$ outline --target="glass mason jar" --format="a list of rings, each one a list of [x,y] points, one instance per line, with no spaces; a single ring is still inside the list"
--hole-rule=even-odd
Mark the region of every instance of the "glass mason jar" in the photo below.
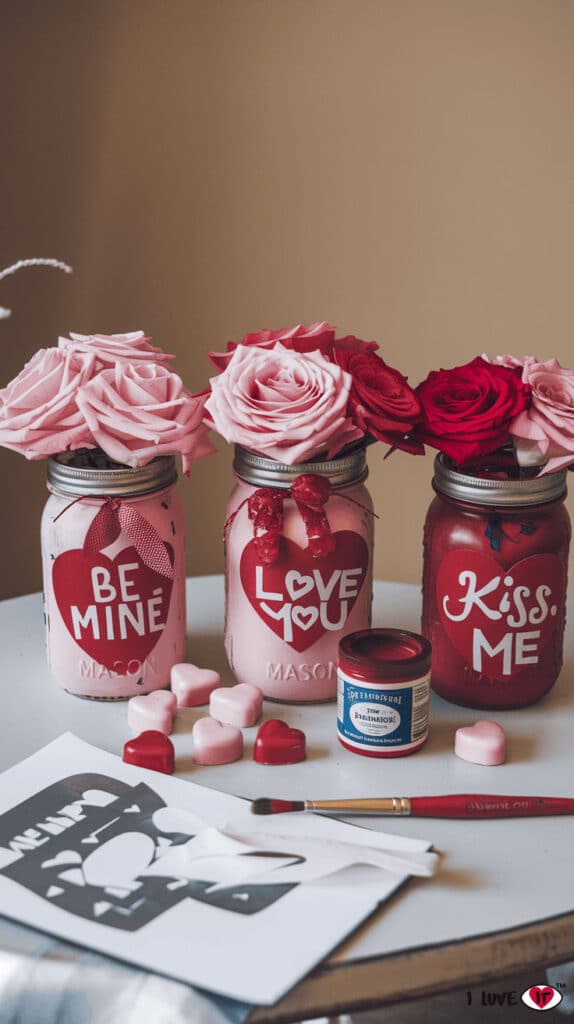
[[[432,644],[431,686],[443,698],[465,706],[489,709],[517,708],[539,701],[555,683],[562,665],[570,523],[563,501],[566,494],[566,470],[535,477],[515,479],[509,458],[497,458],[479,468],[459,472],[442,454],[436,458],[433,486],[437,494],[428,511],[424,532],[423,603],[422,632]]]
[[[159,457],[144,467],[91,468],[81,464],[86,460],[71,451],[48,460],[48,498],[42,518],[42,551],[47,650],[51,672],[63,688],[77,696],[102,699],[121,699],[169,686],[171,665],[184,659],[186,640],[184,528],[181,503],[175,489],[177,474],[173,457]]]
[[[372,592],[373,506],[364,482],[368,474],[364,448],[328,461],[289,466],[269,460],[237,447],[234,462],[236,482],[228,503],[225,534],[226,562],[226,615],[225,642],[228,661],[237,680],[257,685],[268,698],[288,702],[315,702],[336,698],[338,641],[344,635],[370,626]],[[324,495],[327,524],[320,531],[323,545],[325,529],[329,536],[327,549],[317,551],[313,539],[315,518],[312,510],[294,499],[299,484],[310,480],[314,490],[318,480]],[[270,554],[258,546],[257,506],[274,506],[269,518],[262,517],[278,547]]]

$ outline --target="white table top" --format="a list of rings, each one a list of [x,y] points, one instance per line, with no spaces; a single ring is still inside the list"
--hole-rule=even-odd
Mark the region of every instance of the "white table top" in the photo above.
[[[191,762],[191,726],[204,709],[189,709],[179,715],[174,737],[177,773],[200,784],[245,797],[328,798],[468,792],[574,796],[573,722],[574,718],[574,633],[567,631],[564,669],[555,688],[538,706],[515,711],[488,713],[453,706],[432,695],[431,735],[424,749],[410,757],[377,761],[355,755],[341,747],[335,735],[336,705],[296,706],[266,703],[264,718],[282,718],[307,732],[308,761],[294,766],[270,767],[256,765],[250,757],[256,728],[245,731],[246,747],[243,761],[220,767],[199,767]],[[358,823],[386,831],[427,838],[445,855],[441,873],[432,881],[413,881],[338,952],[331,962],[346,962],[503,931],[574,910],[574,876],[570,858],[574,842],[574,817],[480,821],[361,818]],[[4,699],[0,770],[12,765],[68,729],[87,741],[119,755],[128,736],[125,703],[83,701],[66,694],[52,681],[45,661],[41,600],[39,594],[3,602],[0,606],[0,660]],[[231,681],[223,650],[223,578],[206,577],[188,580],[188,658],[194,662],[220,670],[224,681]],[[453,756],[454,729],[485,717],[493,717],[507,730],[507,764],[492,769],[466,763]],[[418,629],[421,596],[415,585],[376,583],[373,624]]]

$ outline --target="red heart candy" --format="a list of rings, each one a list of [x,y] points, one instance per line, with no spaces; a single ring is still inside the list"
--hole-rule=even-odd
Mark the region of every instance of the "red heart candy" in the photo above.
[[[146,730],[134,739],[130,740],[124,745],[123,754],[123,762],[168,774],[174,773],[174,747],[172,741],[164,734],[155,730]]]
[[[272,765],[291,764],[305,760],[306,755],[306,738],[303,731],[291,727],[282,720],[269,720],[260,726],[254,743],[253,760],[259,763]]]

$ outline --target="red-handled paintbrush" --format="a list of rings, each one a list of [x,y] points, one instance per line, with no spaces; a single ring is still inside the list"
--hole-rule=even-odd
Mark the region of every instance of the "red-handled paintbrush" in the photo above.
[[[514,796],[493,794],[451,794],[445,795],[413,797],[372,798],[341,800],[290,801],[275,799],[261,798],[252,802],[251,811],[258,815],[290,812],[315,811],[345,815],[402,816],[472,819],[574,814],[574,798]]]

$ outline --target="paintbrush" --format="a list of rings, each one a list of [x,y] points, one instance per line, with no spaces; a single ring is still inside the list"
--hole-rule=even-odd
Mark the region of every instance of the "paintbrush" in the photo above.
[[[433,796],[376,798],[333,800],[315,800],[293,801],[265,798],[256,799],[251,805],[251,812],[259,815],[291,812],[312,811],[338,815],[402,816],[470,819],[520,817],[574,814],[574,798],[516,796],[493,794],[451,794]]]

